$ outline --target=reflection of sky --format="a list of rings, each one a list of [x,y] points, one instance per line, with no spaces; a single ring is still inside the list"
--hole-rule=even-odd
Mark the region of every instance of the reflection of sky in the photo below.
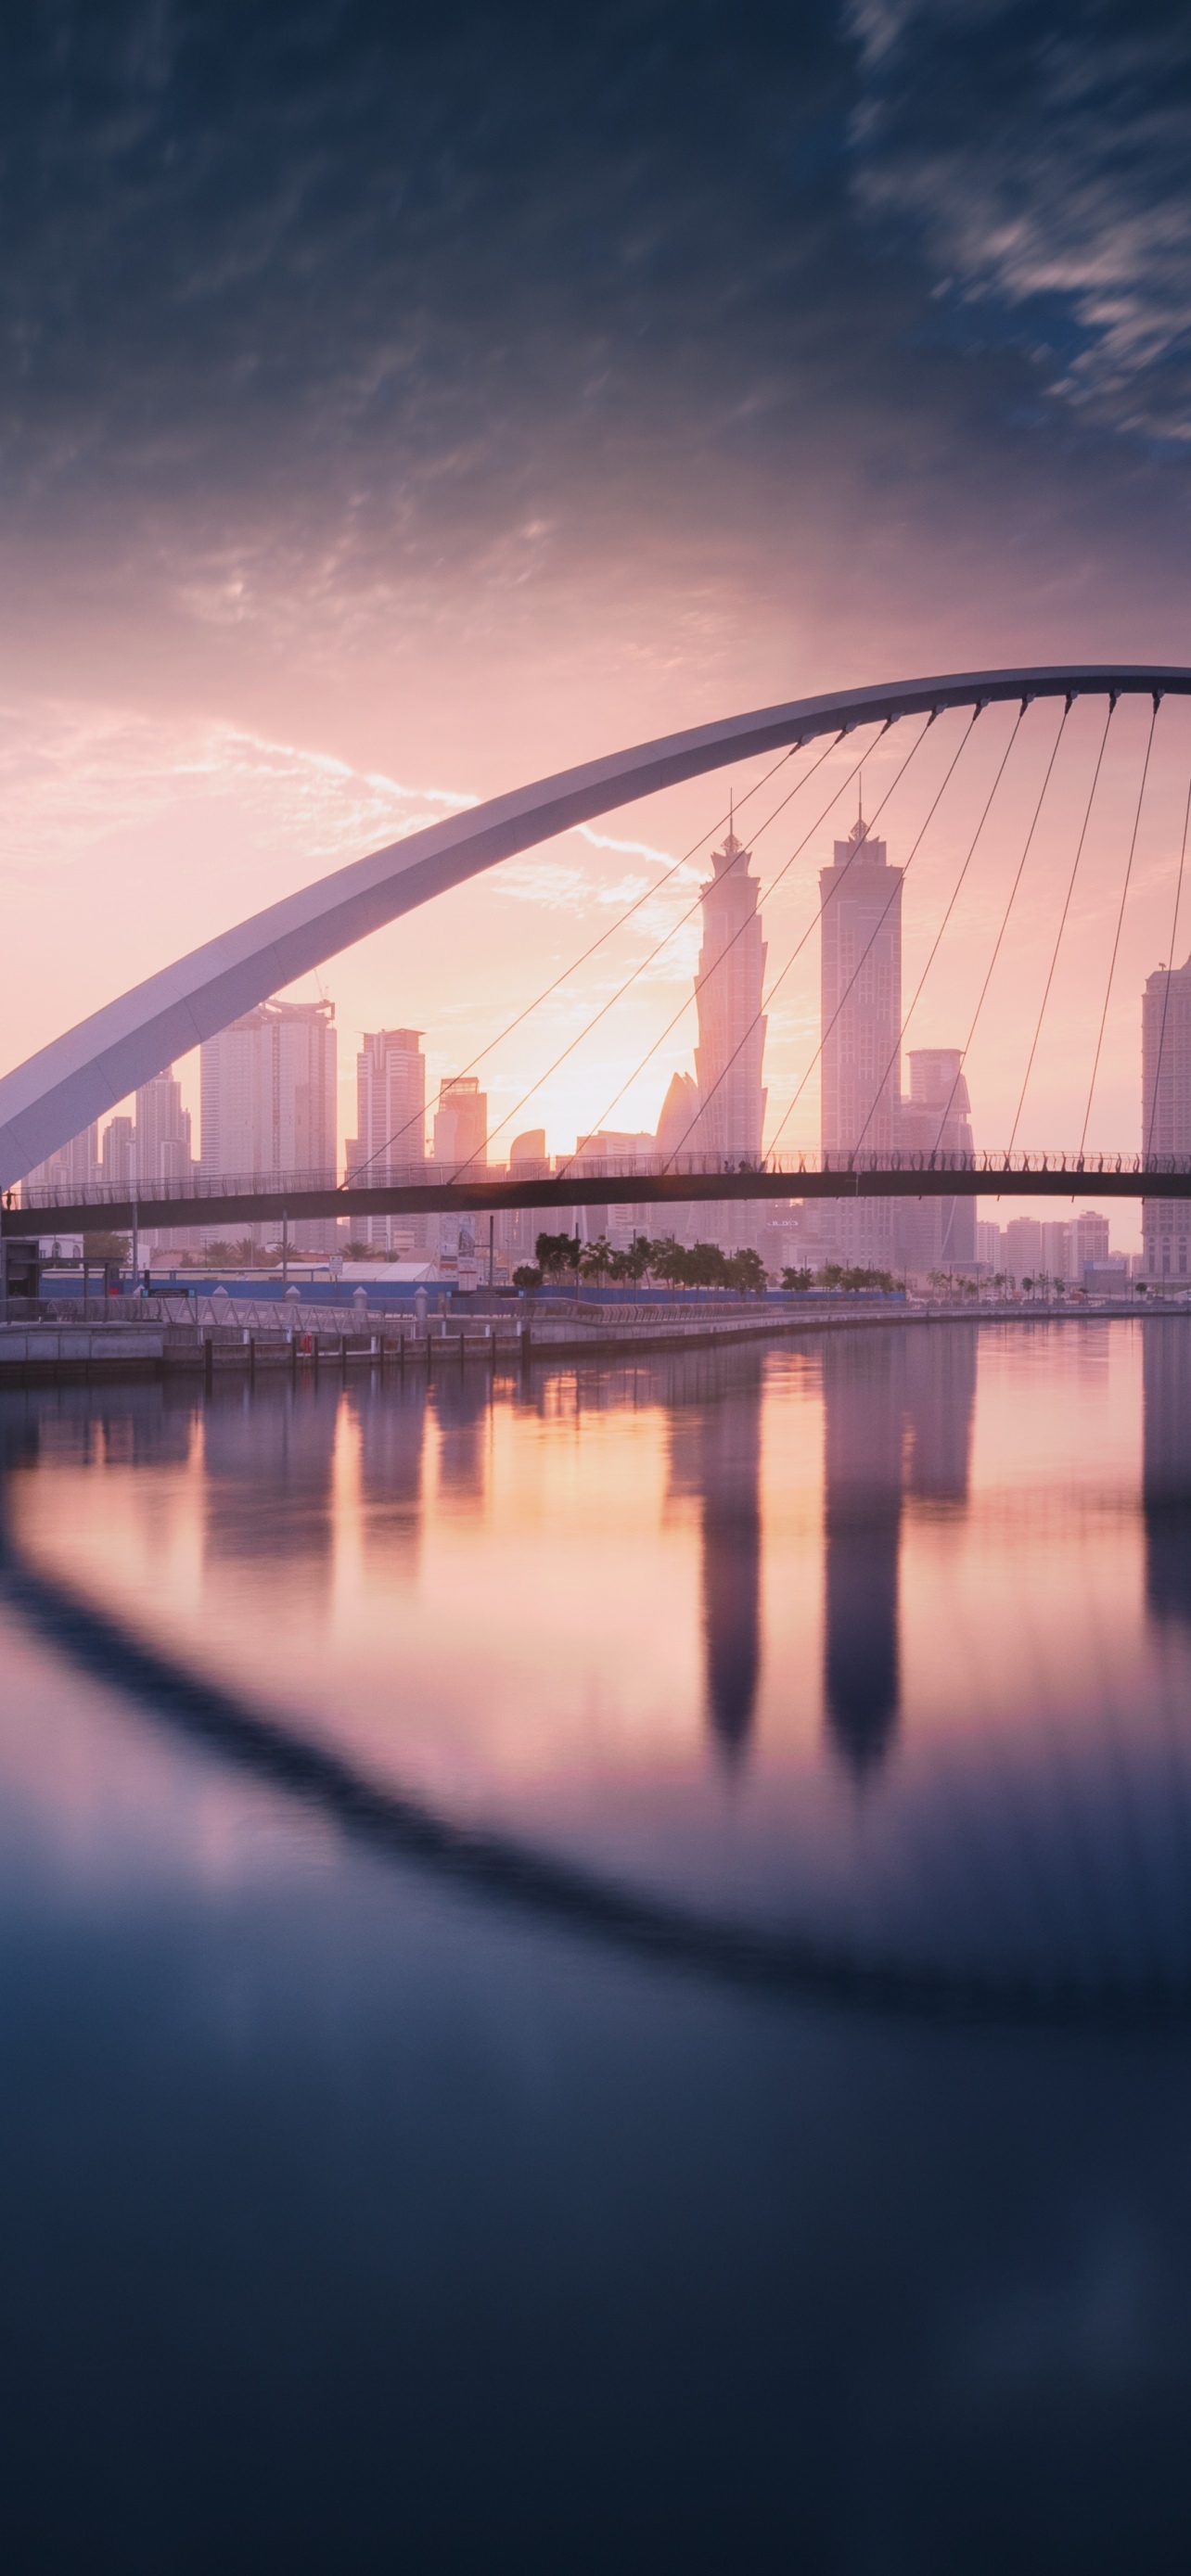
[[[938,1941],[945,1921],[978,1947],[989,1940],[1085,1942],[1091,1918],[1129,1916],[1127,1833],[1136,1830],[1162,1885],[1154,1903],[1171,1933],[1169,1869],[1184,1799],[1182,1742],[1190,1636],[1179,1496],[1191,1491],[1191,1407],[1165,1382],[1165,1516],[1157,1515],[1151,1406],[1143,1421],[1144,1372],[1167,1325],[873,1331],[770,1353],[690,1357],[634,1371],[544,1371],[531,1403],[475,1373],[379,1389],[264,1390],[153,1421],[154,1391],[123,1401],[146,1416],[133,1439],[116,1400],[46,1400],[42,1456],[13,1481],[16,1522],[34,1558],[90,1591],[186,1658],[294,1716],[383,1781],[703,1898],[822,1922],[842,1937]]]

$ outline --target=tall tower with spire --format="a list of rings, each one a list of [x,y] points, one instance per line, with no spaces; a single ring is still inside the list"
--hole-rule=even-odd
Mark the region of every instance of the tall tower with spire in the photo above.
[[[758,905],[758,885],[750,870],[751,852],[737,839],[731,819],[722,847],[712,853],[713,877],[702,887],[702,941],[698,965],[696,1075],[700,1115],[689,1145],[702,1154],[754,1160],[760,1156],[766,1099],[762,1078],[766,1025],[762,1004],[766,951]]]
[[[898,1142],[900,1105],[901,959],[902,870],[888,865],[886,843],[871,836],[861,812],[846,840],[835,842],[833,865],[821,870],[821,1144],[834,1158],[849,1151],[888,1154]],[[893,1257],[890,1201],[863,1200],[840,1207],[841,1250],[847,1259],[888,1266]]]

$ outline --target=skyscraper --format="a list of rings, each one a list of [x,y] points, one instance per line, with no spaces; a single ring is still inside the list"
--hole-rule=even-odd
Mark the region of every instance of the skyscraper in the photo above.
[[[94,1183],[99,1177],[98,1121],[93,1124],[28,1173],[25,1186],[54,1188],[64,1191]]]
[[[102,1141],[101,1176],[104,1187],[112,1193],[129,1191],[136,1176],[136,1139],[134,1122],[125,1114],[111,1119],[104,1130]]]
[[[444,1079],[434,1120],[433,1159],[449,1170],[466,1165],[474,1169],[485,1167],[487,1160],[487,1095],[481,1092],[476,1077],[462,1076]]]
[[[1181,969],[1161,968],[1147,979],[1143,999],[1143,1093],[1142,1154],[1186,1156],[1191,1153],[1191,957]],[[1187,1278],[1191,1203],[1148,1198],[1143,1204],[1143,1253],[1145,1276]]]
[[[349,1183],[357,1173],[362,1183],[379,1186],[399,1179],[409,1165],[424,1163],[426,1072],[419,1030],[399,1029],[366,1033],[357,1060],[357,1134],[346,1144],[346,1170]],[[425,1243],[425,1220],[400,1220],[379,1216],[350,1222],[353,1237],[390,1249],[418,1249]]]
[[[170,1067],[139,1088],[136,1094],[136,1120],[133,1141],[132,1171],[137,1183],[150,1187],[157,1182],[185,1179],[193,1171],[190,1112],[182,1104],[181,1086]],[[146,1233],[161,1251],[195,1248],[202,1240],[201,1230],[163,1226],[155,1220]]]
[[[697,1124],[687,1148],[703,1155],[754,1160],[760,1157],[766,1098],[761,1079],[767,1022],[761,1009],[766,951],[757,904],[759,887],[750,872],[751,855],[730,827],[722,847],[712,854],[713,876],[701,889],[702,941],[698,965],[696,1075],[699,1106]]]
[[[358,1169],[379,1184],[410,1163],[421,1163],[425,1157],[425,1061],[421,1048],[421,1032],[410,1028],[366,1033],[357,1060],[357,1134],[347,1145],[348,1176]]]
[[[871,837],[860,816],[846,840],[834,842],[833,866],[821,870],[821,1144],[834,1159],[851,1152],[889,1154],[899,1139],[900,1087],[902,870],[889,867],[885,842]],[[838,1216],[840,1248],[845,1260],[887,1267],[894,1261],[892,1203],[885,1198],[841,1203]]]
[[[300,1178],[307,1188],[335,1186],[337,1166],[336,1035],[332,1002],[291,1003],[269,1000],[201,1045],[202,1170],[211,1176],[255,1175],[277,1184],[283,1177]],[[302,1239],[311,1250],[332,1248],[336,1237],[335,1220],[303,1222]]]
[[[191,1167],[191,1116],[182,1103],[181,1087],[171,1067],[139,1088],[136,1094],[135,1147],[135,1176],[140,1183],[187,1177]]]
[[[923,1153],[971,1156],[973,1149],[969,1096],[959,1048],[916,1049],[909,1053],[910,1095],[900,1105],[896,1136],[901,1149]],[[976,1257],[976,1199],[963,1197],[897,1201],[893,1232],[900,1265],[916,1273],[974,1264]]]
[[[211,1175],[251,1174],[275,1180],[284,1175],[301,1175],[309,1187],[334,1186],[336,1175],[336,1037],[332,1002],[290,1003],[269,1000],[201,1045],[202,1169]]]

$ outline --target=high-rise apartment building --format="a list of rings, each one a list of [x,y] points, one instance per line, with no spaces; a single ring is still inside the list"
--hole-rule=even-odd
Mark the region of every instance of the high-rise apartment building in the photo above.
[[[135,1123],[126,1115],[118,1115],[109,1122],[103,1132],[100,1170],[103,1187],[111,1192],[129,1192],[136,1178]]]
[[[191,1114],[183,1105],[181,1087],[171,1067],[137,1089],[132,1174],[138,1186],[150,1188],[156,1183],[185,1180],[193,1173]],[[161,1252],[197,1247],[202,1239],[201,1230],[164,1226],[156,1219],[146,1233]]]
[[[1110,1258],[1109,1219],[1101,1214],[1089,1211],[1078,1215],[1072,1230],[1074,1241],[1074,1276],[1081,1281],[1085,1263],[1106,1263]]]
[[[202,1169],[212,1175],[302,1176],[310,1187],[333,1186],[336,1178],[336,1035],[332,1002],[292,1004],[269,1000],[204,1043],[201,1051]]]
[[[29,1172],[23,1188],[52,1188],[64,1191],[93,1184],[100,1178],[98,1122],[93,1122],[87,1129]]]
[[[901,931],[902,870],[888,866],[886,843],[871,837],[860,818],[845,841],[835,842],[833,865],[820,871],[822,1058],[821,1140],[824,1151],[839,1155],[856,1149],[887,1154],[896,1143],[900,1102]]]
[[[191,1115],[182,1102],[181,1087],[171,1067],[139,1088],[136,1094],[135,1147],[135,1177],[140,1183],[187,1178],[191,1169]]]
[[[433,1128],[433,1160],[447,1171],[464,1166],[477,1169],[487,1165],[487,1095],[480,1091],[477,1077],[460,1076],[445,1079],[441,1087]]]
[[[1180,969],[1161,968],[1147,979],[1143,999],[1142,1060],[1142,1154],[1185,1156],[1191,1154],[1191,957]],[[1187,1278],[1189,1240],[1191,1236],[1191,1202],[1148,1198],[1143,1204],[1143,1275],[1152,1279]]]
[[[697,983],[698,1041],[695,1052],[699,1118],[689,1148],[707,1156],[755,1160],[760,1157],[766,1097],[762,1079],[766,1026],[762,1003],[766,951],[758,905],[758,886],[750,871],[751,855],[730,827],[721,848],[712,853],[713,876],[701,888],[702,934]]]
[[[426,1070],[420,1031],[406,1028],[366,1033],[357,1060],[357,1133],[346,1145],[346,1169],[349,1182],[357,1176],[362,1184],[378,1186],[398,1181],[410,1165],[421,1165],[425,1159]],[[426,1220],[379,1216],[351,1222],[351,1236],[374,1246],[400,1252],[423,1250],[426,1242]]]
[[[1041,1225],[1041,1267],[1043,1275],[1051,1282],[1067,1283],[1076,1276],[1073,1266],[1073,1228],[1068,1221],[1048,1221]]]
[[[1007,1274],[1019,1284],[1027,1277],[1032,1279],[1040,1275],[1043,1265],[1043,1229],[1038,1220],[1022,1216],[1009,1220],[1004,1229],[1004,1255]]]
[[[573,1220],[570,1211],[559,1212],[522,1208],[504,1211],[496,1220],[496,1243],[502,1258],[509,1268],[533,1262],[538,1231],[568,1231]],[[513,1139],[509,1152],[510,1176],[526,1178],[546,1177],[550,1171],[545,1128],[538,1128],[521,1133]]]
[[[969,1094],[959,1048],[916,1049],[909,1053],[910,1095],[900,1103],[896,1135],[900,1148],[929,1156],[938,1153],[971,1157],[973,1149]],[[900,1266],[915,1273],[972,1266],[976,1259],[976,1201],[970,1196],[897,1201],[893,1229]]]
[[[306,1187],[334,1187],[337,1169],[336,1035],[332,1002],[291,1003],[269,1000],[201,1045],[202,1169],[209,1176],[253,1175],[275,1184],[283,1178],[301,1179]],[[332,1249],[336,1238],[335,1221],[302,1222],[302,1240],[313,1250]]]
[[[382,1183],[409,1164],[421,1164],[425,1158],[426,1071],[419,1030],[401,1029],[366,1033],[357,1060],[357,1133],[347,1146],[348,1175],[357,1171]]]
[[[835,842],[833,864],[821,871],[821,1140],[824,1153],[836,1157],[855,1150],[886,1155],[899,1140],[900,1088],[902,870],[888,866],[886,843],[871,836],[860,817],[846,840]],[[892,1202],[884,1198],[840,1203],[838,1221],[840,1251],[845,1260],[889,1268],[895,1257]]]

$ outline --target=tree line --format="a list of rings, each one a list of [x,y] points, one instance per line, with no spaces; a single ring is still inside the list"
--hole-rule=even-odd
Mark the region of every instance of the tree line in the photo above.
[[[513,1271],[513,1286],[530,1291],[550,1284],[578,1280],[593,1284],[634,1285],[660,1282],[668,1286],[715,1288],[761,1296],[769,1283],[762,1256],[753,1247],[743,1247],[729,1255],[713,1243],[679,1244],[672,1235],[654,1240],[639,1234],[628,1248],[614,1248],[603,1236],[584,1246],[576,1236],[541,1234],[536,1238],[536,1265],[523,1265]]]

